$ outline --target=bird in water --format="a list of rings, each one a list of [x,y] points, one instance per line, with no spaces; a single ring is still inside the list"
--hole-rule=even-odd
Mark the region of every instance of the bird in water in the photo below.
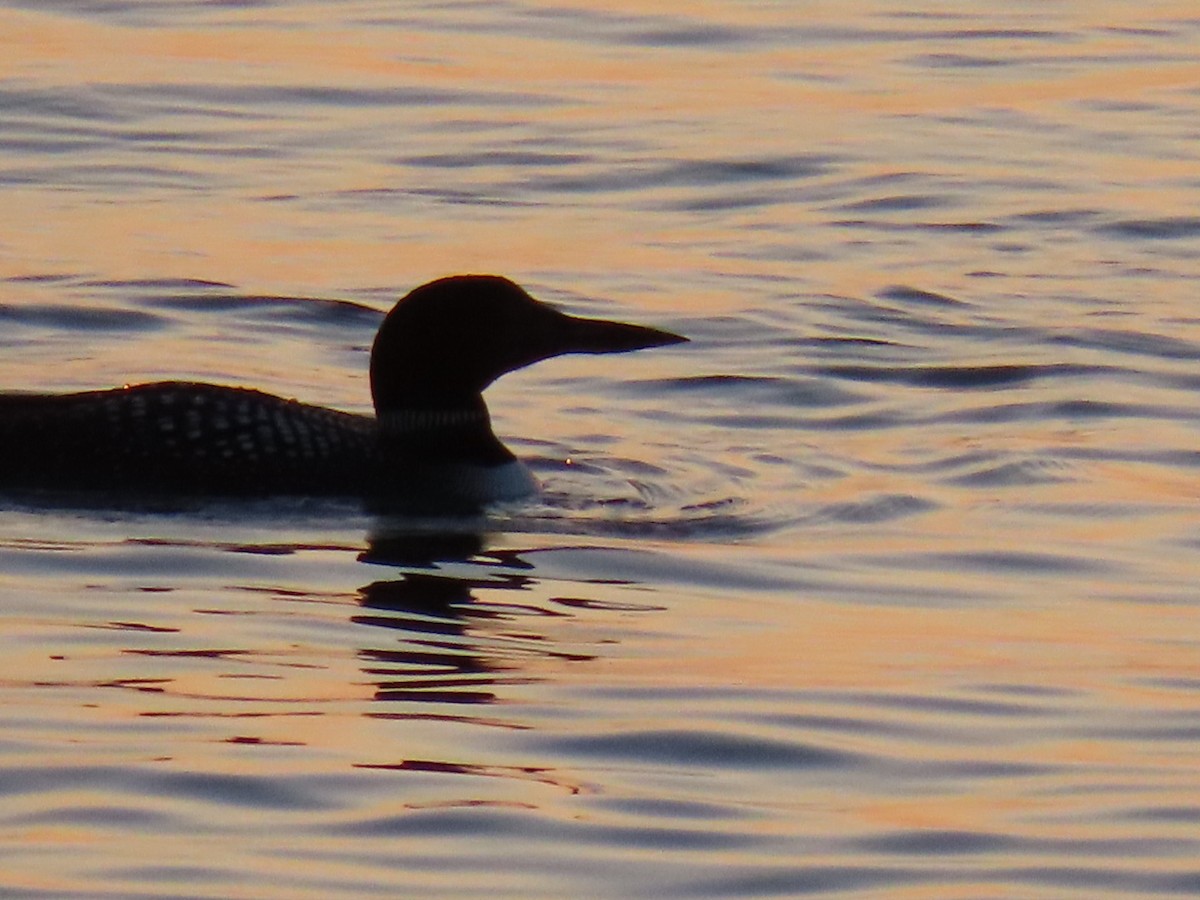
[[[64,394],[0,393],[0,489],[94,491],[113,497],[178,495],[223,497],[291,495],[358,496],[375,505],[461,507],[522,498],[537,491],[537,481],[494,434],[482,392],[501,375],[550,357],[575,353],[618,353],[685,342],[685,337],[646,326],[571,316],[533,298],[513,281],[492,275],[461,275],[434,280],[409,292],[387,314],[372,344],[369,380],[376,416],[359,415],[290,400],[253,389],[174,381]]]

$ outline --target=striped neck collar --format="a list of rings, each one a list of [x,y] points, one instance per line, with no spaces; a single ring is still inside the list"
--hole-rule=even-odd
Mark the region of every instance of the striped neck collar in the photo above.
[[[445,408],[403,408],[389,410],[377,416],[379,435],[385,454],[422,462],[455,463],[489,466],[510,462],[515,458],[493,433],[487,408],[480,399],[477,406],[460,406]]]
[[[404,409],[390,410],[377,416],[381,432],[386,436],[393,437],[424,434],[449,430],[472,430],[480,428],[490,431],[490,418],[486,409],[482,405],[478,408],[436,409]]]

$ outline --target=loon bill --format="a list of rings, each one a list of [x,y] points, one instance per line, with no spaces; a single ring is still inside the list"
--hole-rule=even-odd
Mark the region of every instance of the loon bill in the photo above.
[[[250,389],[186,382],[164,382],[68,394],[0,393],[0,488],[88,490],[117,494],[180,494],[205,496],[354,495],[382,503],[427,502],[478,505],[526,496],[538,488],[533,476],[494,435],[482,393],[499,376],[547,358],[569,353],[617,353],[684,342],[687,338],[646,326],[570,316],[538,301],[513,282],[499,276],[465,275],[438,279],[410,291],[386,316],[375,338],[370,357],[370,384],[376,416],[359,415],[306,404]]]

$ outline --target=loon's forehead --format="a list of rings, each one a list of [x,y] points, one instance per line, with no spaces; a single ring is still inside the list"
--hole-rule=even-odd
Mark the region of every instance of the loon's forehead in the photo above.
[[[509,279],[500,276],[488,275],[461,275],[437,279],[418,286],[410,292],[410,296],[419,297],[484,296],[488,295],[501,296],[527,296],[525,290]]]
[[[437,334],[464,335],[475,329],[501,333],[531,331],[544,322],[562,316],[555,308],[536,300],[511,282],[494,283],[486,281],[477,285],[470,283],[448,285],[438,290],[436,283],[428,290],[418,289],[399,301],[388,316],[391,325],[408,333],[411,338],[423,335],[431,338]]]

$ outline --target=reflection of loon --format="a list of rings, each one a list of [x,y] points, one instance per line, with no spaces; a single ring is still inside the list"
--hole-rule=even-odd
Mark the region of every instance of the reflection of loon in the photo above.
[[[418,287],[397,303],[379,329],[371,352],[370,379],[376,417],[357,415],[288,400],[254,390],[184,382],[167,382],[63,395],[0,394],[0,485],[9,488],[59,488],[127,492],[239,495],[355,495],[398,502],[479,504],[524,496],[537,488],[532,475],[494,435],[481,392],[499,376],[537,361],[566,353],[615,353],[682,342],[686,338],[649,327],[569,316],[537,301],[511,281],[497,276],[448,277]]]
[[[382,629],[392,642],[370,643],[359,650],[364,673],[376,687],[375,700],[393,702],[477,705],[498,702],[496,689],[505,684],[528,683],[536,677],[527,669],[529,660],[552,658],[564,662],[585,662],[596,658],[592,652],[580,652],[553,639],[532,623],[539,619],[577,616],[579,607],[563,598],[539,596],[540,579],[523,554],[539,552],[537,548],[489,548],[479,533],[425,531],[371,536],[367,550],[359,558],[366,563],[398,570],[385,580],[374,581],[359,589],[362,610],[350,619],[357,624]],[[430,714],[398,711],[386,714],[398,718]]]

